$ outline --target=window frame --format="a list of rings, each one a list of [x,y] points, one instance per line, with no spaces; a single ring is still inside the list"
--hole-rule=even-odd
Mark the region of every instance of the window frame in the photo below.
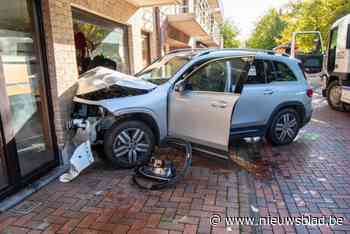
[[[350,49],[350,24],[348,24],[347,31],[347,38],[346,45],[346,49]]]

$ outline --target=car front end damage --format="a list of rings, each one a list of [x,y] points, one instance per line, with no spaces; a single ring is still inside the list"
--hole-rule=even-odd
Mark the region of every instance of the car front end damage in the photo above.
[[[60,177],[60,182],[69,182],[76,178],[80,173],[94,162],[91,146],[96,145],[103,144],[104,136],[105,132],[120,118],[114,112],[117,108],[121,98],[142,95],[147,93],[155,88],[153,85],[121,73],[104,68],[99,67],[84,74],[78,81],[78,89],[76,95],[73,99],[73,111],[70,119],[67,123],[67,129],[74,132],[73,138],[66,144],[69,150],[71,156],[69,161],[70,167],[70,171]],[[113,111],[109,106],[114,106]]]

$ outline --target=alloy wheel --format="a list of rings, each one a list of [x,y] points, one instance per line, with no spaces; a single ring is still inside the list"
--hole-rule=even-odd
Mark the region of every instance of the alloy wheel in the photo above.
[[[298,122],[296,116],[290,113],[286,113],[282,115],[281,115],[277,122],[276,126],[275,127],[275,132],[277,139],[281,142],[287,142],[285,141],[289,139],[288,138],[292,141],[295,137],[298,130]]]
[[[119,133],[116,138],[113,147],[114,157],[121,159],[126,162],[130,164],[135,164],[142,159],[149,150],[151,145],[150,140],[146,133],[142,130],[137,128],[128,128]]]

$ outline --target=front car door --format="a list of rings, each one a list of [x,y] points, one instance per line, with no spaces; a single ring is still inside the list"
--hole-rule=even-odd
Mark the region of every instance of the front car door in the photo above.
[[[181,82],[185,88],[181,91],[171,90],[169,98],[169,135],[187,140],[194,143],[221,151],[228,152],[229,138],[233,109],[239,97],[242,86],[247,75],[251,58],[245,57],[233,57],[229,58],[222,58],[209,61],[201,65],[187,76]],[[232,87],[230,61],[235,60],[237,74],[239,82],[234,92],[229,88]]]

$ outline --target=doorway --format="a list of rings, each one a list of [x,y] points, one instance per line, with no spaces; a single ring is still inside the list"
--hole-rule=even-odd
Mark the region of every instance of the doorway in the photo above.
[[[7,190],[11,190],[23,186],[27,182],[52,167],[58,165],[58,158],[56,152],[55,142],[52,137],[52,123],[49,117],[49,100],[47,91],[48,83],[46,79],[48,74],[45,72],[42,37],[43,35],[40,13],[40,1],[32,0],[3,0],[6,2],[0,6],[0,127],[0,133],[1,137],[0,148],[0,175],[2,178],[0,181],[0,198]]]

